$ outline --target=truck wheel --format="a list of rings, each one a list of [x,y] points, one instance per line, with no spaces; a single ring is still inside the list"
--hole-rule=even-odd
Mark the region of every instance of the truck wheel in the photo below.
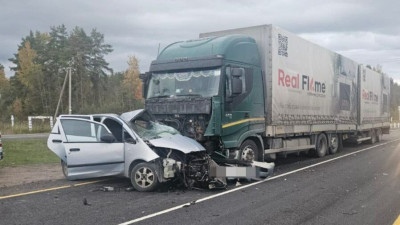
[[[376,134],[376,140],[377,142],[381,142],[382,138],[382,130],[381,129],[377,129]]]
[[[370,134],[371,139],[370,139],[369,143],[372,144],[374,144],[376,141],[376,134],[375,129],[371,129]]]
[[[249,140],[244,141],[240,147],[240,152],[241,160],[244,160],[252,162],[253,161],[259,161],[259,150],[255,142],[249,139]]]
[[[330,155],[331,154],[336,154],[339,149],[340,142],[339,135],[337,134],[331,134],[329,150]]]
[[[138,163],[132,170],[130,176],[131,182],[134,188],[139,191],[142,192],[146,192],[155,190],[158,187],[159,183],[158,178],[154,164],[150,163]]]
[[[68,167],[67,163],[62,160],[61,159],[61,164],[62,170],[64,177],[68,179]]]
[[[328,150],[328,145],[327,138],[325,134],[322,133],[318,135],[317,139],[315,152],[317,157],[321,158],[321,157],[325,156]]]

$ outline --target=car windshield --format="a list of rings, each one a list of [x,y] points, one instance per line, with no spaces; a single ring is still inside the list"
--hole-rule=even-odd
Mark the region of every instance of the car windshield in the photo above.
[[[135,120],[130,122],[130,124],[133,130],[144,140],[150,140],[159,138],[168,137],[177,134],[181,134],[177,130],[169,126],[157,122],[141,119],[137,119]]]
[[[186,96],[195,96],[210,97],[214,96],[218,94],[219,85],[221,70],[219,67],[218,69],[198,70],[178,72],[158,73],[153,73],[151,78],[147,95],[148,98],[161,97]]]

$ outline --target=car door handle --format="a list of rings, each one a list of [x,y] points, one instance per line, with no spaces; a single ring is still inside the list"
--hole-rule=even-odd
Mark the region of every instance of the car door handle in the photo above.
[[[72,148],[71,147],[70,152],[76,151],[80,151],[80,149],[78,148]]]
[[[54,139],[51,141],[54,143],[62,143],[62,140]]]

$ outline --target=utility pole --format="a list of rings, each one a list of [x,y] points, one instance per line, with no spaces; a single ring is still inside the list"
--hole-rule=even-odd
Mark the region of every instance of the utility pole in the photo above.
[[[61,101],[64,91],[68,77],[69,73],[68,75],[69,71],[67,70],[63,84],[60,94],[57,106],[56,111],[54,115],[54,119],[56,119],[58,114],[59,109]]]
[[[69,67],[69,114],[72,114],[71,101],[72,84],[71,77],[71,67]]]
[[[69,81],[69,114],[72,114],[71,102],[72,88],[71,73],[71,67],[68,67],[66,71],[66,75],[63,84],[60,94],[57,106],[56,111],[54,115],[54,118],[57,118],[58,113],[61,101],[65,88],[68,79]]]

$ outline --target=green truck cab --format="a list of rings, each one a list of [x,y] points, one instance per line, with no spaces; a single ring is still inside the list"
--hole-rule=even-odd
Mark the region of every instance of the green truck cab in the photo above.
[[[263,81],[259,53],[254,39],[241,35],[228,35],[220,37],[205,38],[174,43],[166,47],[152,63],[149,72],[142,76],[144,85],[145,108],[151,112],[159,120],[178,129],[184,135],[195,139],[206,147],[209,153],[217,152],[235,159],[245,158],[251,160],[262,160],[263,143],[260,134],[264,133],[265,129]]]

